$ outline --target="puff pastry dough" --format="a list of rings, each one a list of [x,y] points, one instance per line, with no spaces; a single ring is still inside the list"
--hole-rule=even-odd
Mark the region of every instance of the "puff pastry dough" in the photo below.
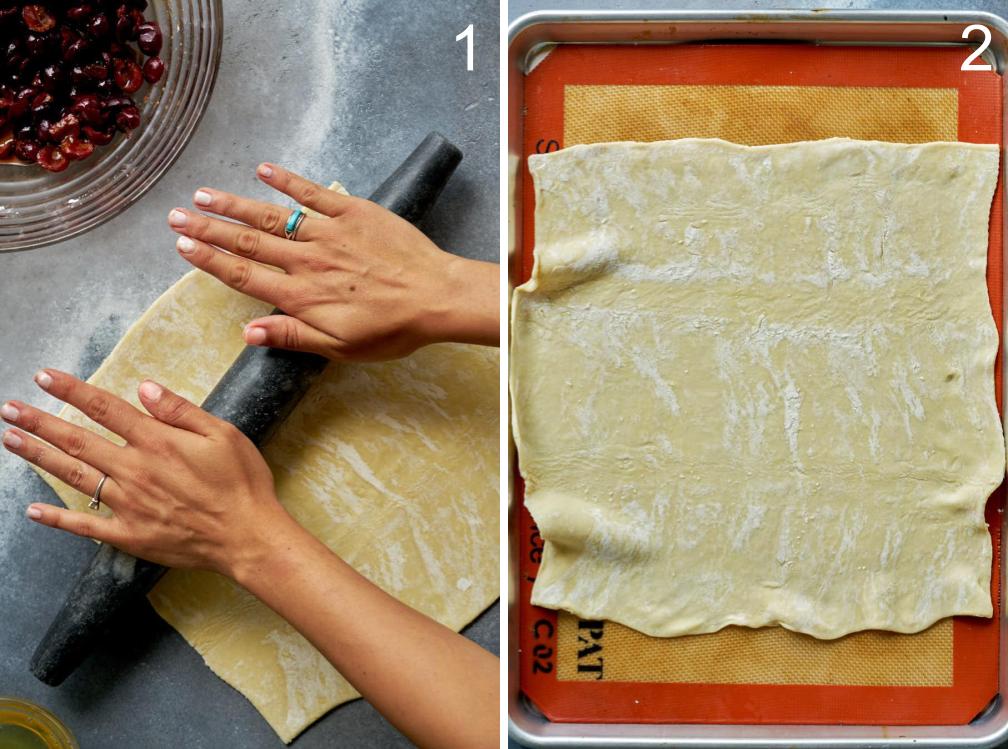
[[[511,376],[514,432],[529,508],[546,544],[532,603],[619,622],[656,637],[711,632],[730,624],[756,627],[775,624],[825,639],[868,628],[914,633],[951,614],[991,616],[991,541],[984,519],[984,503],[1004,477],[1005,451],[991,373],[998,342],[985,283],[988,219],[998,172],[998,147],[957,143],[908,145],[840,139],[760,147],[691,139],[648,144],[618,143],[578,146],[528,159],[536,190],[535,265],[531,279],[513,294]]]

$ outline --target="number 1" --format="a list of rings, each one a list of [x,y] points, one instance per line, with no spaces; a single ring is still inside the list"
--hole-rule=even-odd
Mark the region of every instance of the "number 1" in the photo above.
[[[467,71],[471,72],[474,70],[473,59],[473,24],[469,24],[469,26],[462,32],[455,37],[455,41],[467,40]]]

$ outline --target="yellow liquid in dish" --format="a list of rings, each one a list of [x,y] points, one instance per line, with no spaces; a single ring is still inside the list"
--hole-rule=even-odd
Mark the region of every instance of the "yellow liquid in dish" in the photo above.
[[[0,729],[0,749],[49,749],[53,746],[32,729],[22,725],[12,724],[1,724]]]
[[[79,749],[77,742],[58,718],[40,706],[16,698],[0,697],[0,749]]]

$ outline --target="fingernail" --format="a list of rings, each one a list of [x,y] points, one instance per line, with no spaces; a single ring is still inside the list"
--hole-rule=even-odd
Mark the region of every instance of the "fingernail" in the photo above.
[[[190,254],[196,249],[196,245],[194,241],[188,237],[182,236],[177,239],[176,244],[178,251],[184,254]]]
[[[46,371],[39,371],[34,375],[34,380],[43,390],[47,390],[51,386],[53,381],[51,376]]]
[[[261,164],[258,168],[258,174],[265,178],[269,178],[273,176],[273,170],[271,166],[267,164]]]
[[[169,214],[169,225],[176,227],[184,227],[187,223],[187,217],[185,213],[178,209],[173,209]]]
[[[156,402],[160,400],[163,390],[160,386],[150,381],[144,381],[139,388],[140,395],[151,402]]]
[[[212,202],[212,195],[204,190],[199,190],[194,193],[194,203],[203,206],[209,206]]]
[[[19,435],[12,431],[8,431],[4,433],[2,440],[4,445],[10,448],[14,449],[21,448],[23,441]]]
[[[35,520],[39,520],[42,516],[42,510],[34,506],[29,506],[26,511],[26,516],[30,519]]]
[[[247,343],[254,345],[260,345],[266,342],[267,334],[266,330],[260,327],[256,327],[247,327],[244,332],[244,337]]]
[[[0,409],[0,415],[3,419],[14,423],[19,417],[19,411],[12,403],[5,403]]]

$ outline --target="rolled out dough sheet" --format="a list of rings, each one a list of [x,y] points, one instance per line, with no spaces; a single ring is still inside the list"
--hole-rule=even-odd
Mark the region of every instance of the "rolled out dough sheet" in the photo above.
[[[278,497],[295,518],[362,574],[406,603],[458,631],[499,597],[499,353],[495,348],[442,344],[423,348],[408,358],[380,364],[332,364],[262,451],[274,474]],[[158,613],[201,654],[210,668],[249,699],[284,741],[288,742],[334,706],[360,696],[320,653],[283,620],[232,581],[209,572],[171,570],[148,596]],[[175,284],[133,326],[89,381],[138,404],[135,390],[144,377],[154,379],[199,404],[242,350],[242,326],[270,308],[237,292],[196,270]],[[44,473],[44,477],[69,508],[84,509],[87,499]],[[61,417],[108,434],[71,408],[63,408]]]
[[[531,602],[588,618],[614,620],[656,637],[712,632],[729,625],[780,626],[829,640],[865,628],[914,633],[951,614],[991,616],[991,541],[984,519],[984,503],[1004,477],[1005,451],[991,375],[998,342],[985,284],[988,218],[998,173],[998,147],[957,143],[908,145],[838,139],[752,148],[717,140],[687,139],[649,144],[617,143],[577,146],[528,159],[536,190],[535,268],[513,297],[511,363],[514,432],[529,508],[546,543]]]

